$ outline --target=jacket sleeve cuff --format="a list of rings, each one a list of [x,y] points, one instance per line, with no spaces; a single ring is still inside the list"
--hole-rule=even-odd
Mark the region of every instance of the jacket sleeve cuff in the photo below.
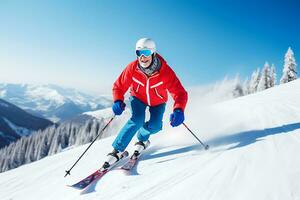
[[[179,110],[183,112],[184,112],[184,108],[182,106],[178,105],[174,105],[173,110],[174,111]]]
[[[118,101],[119,100],[124,101],[124,96],[119,94],[116,92],[113,93],[113,98],[114,102]]]

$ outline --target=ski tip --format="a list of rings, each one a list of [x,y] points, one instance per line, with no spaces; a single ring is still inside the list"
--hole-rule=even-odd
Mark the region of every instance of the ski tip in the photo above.
[[[95,183],[92,184],[88,186],[82,190],[81,189],[80,195],[84,195],[94,192],[96,192],[95,185]]]
[[[122,167],[118,169],[122,170],[123,172],[126,171],[124,172],[129,171],[130,171],[130,168]]]
[[[72,185],[66,185],[67,187],[78,190],[82,190],[79,188],[75,187]]]

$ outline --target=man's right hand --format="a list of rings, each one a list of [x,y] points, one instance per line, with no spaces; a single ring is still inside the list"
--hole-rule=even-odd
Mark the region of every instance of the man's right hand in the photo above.
[[[122,100],[119,100],[115,101],[112,107],[112,109],[115,115],[121,115],[124,110],[125,110],[126,105]]]

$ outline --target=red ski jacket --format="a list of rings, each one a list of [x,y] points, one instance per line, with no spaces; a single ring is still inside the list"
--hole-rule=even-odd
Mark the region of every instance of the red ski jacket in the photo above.
[[[160,60],[162,65],[159,71],[154,73],[149,77],[140,70],[138,66],[138,59],[128,64],[113,85],[113,95],[114,101],[119,100],[124,101],[124,95],[130,86],[130,92],[131,96],[134,96],[140,100],[144,103],[149,106],[155,106],[167,102],[168,98],[168,91],[174,100],[174,104],[173,109],[179,108],[184,111],[187,102],[188,96],[186,91],[177,77],[175,73],[161,56],[158,53],[157,55]]]

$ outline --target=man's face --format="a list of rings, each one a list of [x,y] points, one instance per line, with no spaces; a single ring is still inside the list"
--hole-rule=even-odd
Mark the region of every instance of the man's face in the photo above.
[[[152,56],[151,55],[147,57],[143,55],[139,57],[138,58],[139,64],[144,68],[145,68],[149,67],[152,61]]]

